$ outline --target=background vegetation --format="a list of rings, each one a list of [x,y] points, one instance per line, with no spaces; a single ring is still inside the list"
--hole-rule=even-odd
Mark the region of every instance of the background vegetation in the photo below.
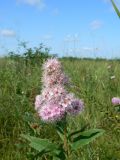
[[[35,95],[40,94],[41,88],[41,66],[44,61],[49,57],[49,49],[44,47],[42,44],[37,48],[32,49],[25,46],[23,55],[18,55],[18,53],[11,52],[8,57],[0,58],[0,160],[27,160],[31,155],[33,150],[27,147],[23,141],[20,136],[21,133],[29,133],[32,135],[36,135],[43,138],[46,137],[52,140],[52,141],[57,140],[59,143],[59,138],[54,131],[54,129],[52,126],[44,125],[40,120],[34,109]],[[80,160],[120,160],[120,114],[116,109],[111,103],[111,98],[115,96],[120,96],[120,60],[91,59],[80,59],[71,57],[67,58],[64,57],[60,59],[65,71],[69,76],[71,80],[71,85],[67,88],[77,96],[84,99],[85,105],[85,109],[82,115],[79,116],[74,119],[69,119],[71,129],[75,129],[86,126],[86,128],[101,128],[105,129],[106,133],[91,144],[78,151],[77,155],[73,155],[73,159]],[[51,158],[49,157],[43,157],[44,160]]]

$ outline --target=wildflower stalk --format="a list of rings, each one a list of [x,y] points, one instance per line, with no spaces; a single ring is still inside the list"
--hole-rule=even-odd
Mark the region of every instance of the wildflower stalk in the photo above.
[[[71,155],[70,151],[70,147],[68,137],[68,131],[66,117],[65,119],[63,127],[63,129],[64,133],[63,131],[64,135],[63,148],[65,152],[66,158],[66,159],[70,160],[70,153]]]
[[[30,146],[35,149],[40,153],[40,157],[44,156],[46,154],[52,154],[53,158],[53,159],[68,160],[72,160],[72,152],[87,144],[88,144],[96,138],[104,133],[104,130],[100,129],[92,129],[85,131],[81,131],[81,129],[77,131],[70,132],[70,130],[67,122],[67,116],[73,115],[71,116],[73,116],[77,115],[83,111],[84,105],[83,101],[79,99],[76,99],[74,95],[66,90],[64,86],[67,82],[67,80],[65,74],[63,73],[62,66],[58,60],[56,59],[48,59],[45,63],[43,67],[43,77],[42,79],[43,83],[43,87],[41,93],[41,95],[37,95],[36,97],[35,104],[35,108],[41,118],[42,121],[46,123],[53,124],[55,127],[57,132],[61,139],[61,142],[59,146],[55,143],[54,143],[47,139],[44,139],[28,135],[21,135],[21,136],[29,141],[30,141]]]
[[[66,158],[70,160],[70,153],[69,146],[68,139],[67,126],[65,126],[64,131],[64,146],[63,147],[66,154]]]
[[[65,126],[64,131],[64,149],[67,154],[68,147],[66,146],[68,146],[67,141],[67,130]]]

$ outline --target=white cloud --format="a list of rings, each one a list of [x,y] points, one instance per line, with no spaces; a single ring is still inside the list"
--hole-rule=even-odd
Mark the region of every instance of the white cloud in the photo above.
[[[103,0],[104,3],[109,3],[111,1],[109,0]]]
[[[54,10],[53,8],[52,15],[56,16],[59,15],[60,12],[58,8],[55,8]]]
[[[82,47],[82,50],[87,51],[99,51],[101,49],[99,48],[95,47],[97,48],[87,47]]]
[[[46,41],[51,40],[53,39],[53,36],[50,34],[45,34],[47,35],[43,35],[42,38],[44,40],[48,40]]]
[[[64,41],[69,42],[73,41],[72,40],[72,35],[69,34],[65,36],[67,37],[64,38]]]
[[[76,33],[72,35],[70,34],[66,35],[64,39],[65,42],[72,42],[79,41],[79,35],[80,34]]]
[[[39,9],[43,9],[46,5],[44,1],[45,0],[17,0],[18,3],[22,3],[28,5],[38,7]]]
[[[82,50],[89,51],[93,51],[94,49],[90,47],[83,47]]]
[[[0,35],[4,36],[5,37],[15,37],[16,36],[16,32],[14,30],[8,29],[2,29],[4,30],[0,30]]]
[[[111,2],[111,0],[102,0],[104,3],[108,5],[108,12],[113,13],[115,13],[115,10]],[[114,0],[114,1],[117,6],[119,10],[120,8],[120,0]]]
[[[103,24],[100,20],[95,20],[90,23],[91,29],[95,30],[101,28]]]

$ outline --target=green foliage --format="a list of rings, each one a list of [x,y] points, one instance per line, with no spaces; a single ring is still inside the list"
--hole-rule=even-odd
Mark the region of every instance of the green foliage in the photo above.
[[[51,142],[47,139],[42,139],[28,135],[23,135],[22,133],[21,137],[22,137],[29,141],[31,143],[29,145],[33,148],[37,150],[38,151],[43,153],[44,151],[44,153],[51,152],[54,154],[59,154],[59,151],[57,145]]]
[[[28,135],[23,135],[22,133],[21,137],[29,141],[31,143],[28,145],[34,149],[38,151],[39,151],[39,155],[37,152],[38,157],[41,157],[45,155],[46,153],[49,154],[54,157],[58,157],[58,158],[62,159],[63,155],[64,155],[64,159],[69,159],[71,156],[73,151],[76,151],[81,147],[88,144],[104,133],[104,130],[102,129],[92,129],[85,131],[81,132],[81,130],[70,133],[68,132],[71,131],[67,128],[67,124],[66,121],[62,121],[57,124],[56,125],[56,130],[61,139],[61,140],[58,145],[49,141],[51,140],[46,139],[42,139],[37,137],[35,137]]]
[[[91,129],[83,132],[79,132],[79,136],[77,131],[77,133],[76,132],[74,132],[74,136],[76,136],[76,133],[77,135],[78,136],[73,138],[73,134],[72,133],[72,137],[69,138],[71,138],[73,143],[71,145],[73,150],[77,150],[78,148],[88,144],[94,140],[96,140],[94,139],[100,136],[104,133],[104,130],[102,129]]]
[[[72,155],[71,160],[75,159],[78,160],[97,160],[95,159],[104,160],[110,160],[114,159],[119,160],[120,158],[119,146],[120,142],[120,118],[119,109],[111,105],[111,98],[114,96],[120,96],[120,60],[106,60],[102,59],[98,60],[82,59],[71,59],[67,58],[65,59],[60,59],[64,67],[65,72],[70,76],[71,80],[71,86],[69,90],[74,93],[79,97],[85,99],[85,109],[83,114],[74,119],[74,118],[69,119],[69,127],[71,128],[72,132],[76,130],[77,131],[82,128],[86,125],[85,129],[81,130],[82,132],[91,128],[102,128],[106,131],[104,135],[98,138],[93,142],[88,145],[79,148],[77,152],[73,152]],[[42,139],[47,138],[52,142],[56,142],[57,144],[61,144],[59,135],[55,131],[54,126],[50,126],[42,124],[39,118],[36,114],[34,110],[34,104],[35,96],[40,93],[41,88],[40,84],[41,80],[41,65],[37,64],[33,66],[29,61],[26,67],[24,59],[17,60],[11,59],[10,57],[0,58],[0,160],[27,160],[26,153],[29,153],[29,157],[33,157],[36,155],[33,154],[35,150],[29,148],[19,136],[23,133],[25,134],[30,133],[31,136],[36,136]],[[50,160],[53,159],[46,154],[41,160]],[[111,80],[111,76],[115,76],[115,78]],[[61,154],[62,158],[64,160],[64,155]]]
[[[46,47],[41,43],[39,46],[40,47],[28,48],[25,42],[23,42],[19,44],[22,48],[23,46],[24,53],[20,54],[19,52],[20,52],[19,50],[17,51],[18,53],[13,52],[9,52],[9,57],[14,60],[18,62],[22,61],[23,62],[27,65],[37,65],[35,64],[41,65],[46,59],[50,57],[49,53],[50,49]]]

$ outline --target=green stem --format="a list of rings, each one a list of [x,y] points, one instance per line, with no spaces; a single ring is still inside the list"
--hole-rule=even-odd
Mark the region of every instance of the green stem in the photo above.
[[[64,131],[64,149],[66,153],[67,151],[67,130],[65,126]]]
[[[65,157],[69,160],[70,160],[70,151],[68,142],[67,133],[67,127],[65,125],[64,132],[64,149],[67,157]]]

